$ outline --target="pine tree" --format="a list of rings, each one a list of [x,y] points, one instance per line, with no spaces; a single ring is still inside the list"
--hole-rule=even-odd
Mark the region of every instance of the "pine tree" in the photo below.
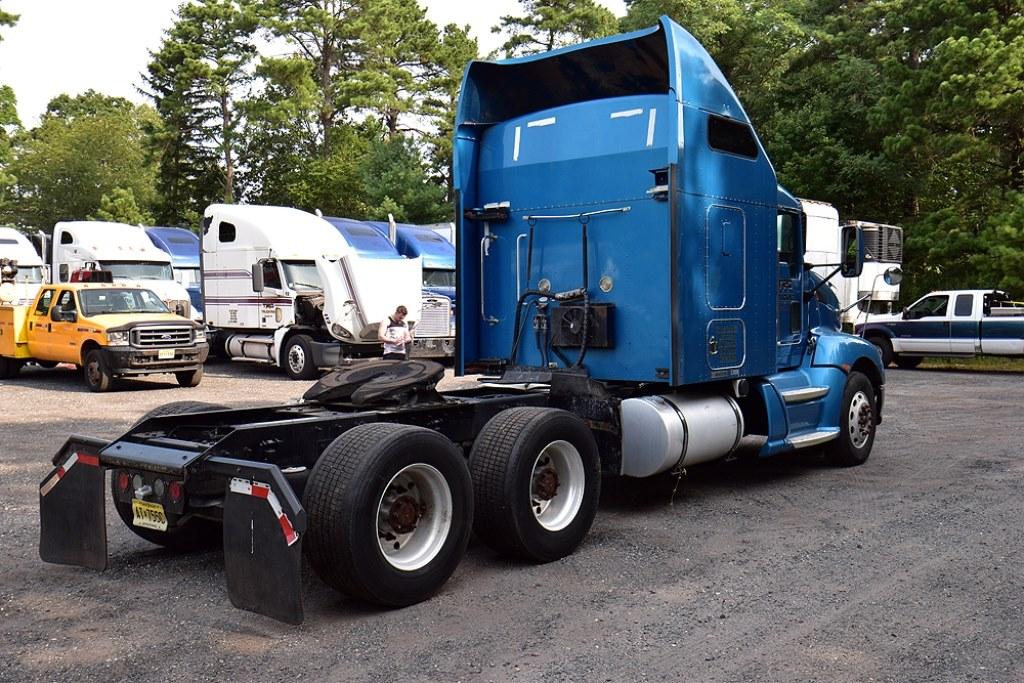
[[[525,13],[521,16],[507,15],[501,17],[498,25],[491,28],[494,34],[507,34],[507,39],[499,49],[508,57],[520,56],[547,51],[588,40],[611,35],[617,31],[617,20],[611,11],[591,0],[519,0]]]

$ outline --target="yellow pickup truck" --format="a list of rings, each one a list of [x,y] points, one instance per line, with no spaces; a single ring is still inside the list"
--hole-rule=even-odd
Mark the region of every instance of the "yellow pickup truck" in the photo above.
[[[70,363],[82,368],[86,384],[91,391],[106,391],[112,388],[116,377],[173,373],[181,386],[194,387],[200,383],[209,349],[203,327],[170,311],[157,295],[147,289],[117,284],[73,282],[42,286],[33,303],[27,306],[5,303],[0,290],[0,379],[15,377],[23,364],[31,361],[48,368],[60,363]]]

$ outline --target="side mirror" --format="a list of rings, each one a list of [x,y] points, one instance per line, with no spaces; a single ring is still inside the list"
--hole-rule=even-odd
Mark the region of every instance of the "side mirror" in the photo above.
[[[263,292],[265,288],[263,273],[263,266],[262,261],[252,264],[252,288],[254,292],[259,293]]]
[[[77,322],[77,311],[67,311],[63,313],[63,321],[73,323]]]
[[[898,266],[890,266],[883,274],[883,279],[886,284],[892,286],[896,286],[900,284],[903,278],[903,270]]]
[[[865,255],[865,246],[860,228],[853,225],[842,226],[841,240],[842,248],[841,276],[849,278],[858,277],[862,274]]]
[[[901,315],[902,319],[906,319],[910,318],[910,317],[908,309],[906,307],[902,309],[902,311]]]
[[[63,311],[62,307],[58,305],[54,305],[51,309],[50,313],[50,317],[52,321],[57,322],[63,322]]]

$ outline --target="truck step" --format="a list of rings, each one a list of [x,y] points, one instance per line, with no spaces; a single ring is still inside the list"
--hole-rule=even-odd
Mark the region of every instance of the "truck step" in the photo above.
[[[780,392],[786,404],[792,404],[808,402],[821,398],[827,395],[829,391],[829,386],[811,386],[785,390]]]
[[[786,441],[795,449],[808,448],[822,444],[839,437],[839,430],[821,430],[791,437]]]

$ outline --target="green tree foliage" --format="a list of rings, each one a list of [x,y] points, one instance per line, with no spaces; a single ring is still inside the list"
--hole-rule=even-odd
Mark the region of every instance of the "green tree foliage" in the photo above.
[[[234,0],[198,0],[180,5],[175,23],[165,36],[161,47],[154,52],[144,78],[148,91],[163,119],[162,133],[153,136],[160,160],[159,186],[164,200],[159,213],[163,222],[177,224],[192,220],[213,199],[232,202],[238,193],[235,182],[238,160],[238,140],[241,123],[238,100],[245,96],[245,88],[251,79],[250,65],[257,52],[251,38],[257,26],[256,15],[248,4]],[[217,193],[211,185],[212,177],[218,177]]]
[[[11,217],[19,224],[46,228],[61,220],[78,220],[97,213],[104,195],[112,195],[116,187],[130,191],[138,207],[145,212],[155,202],[154,169],[147,153],[146,130],[159,125],[159,118],[150,107],[133,105],[122,98],[108,98],[91,91],[77,97],[59,96],[51,102],[38,127],[17,137],[11,171],[16,179]]]
[[[6,213],[6,207],[10,199],[9,193],[15,181],[14,176],[10,173],[9,168],[11,161],[11,138],[20,128],[20,122],[17,114],[16,99],[13,89],[6,85],[0,84],[0,221]],[[4,11],[0,8],[0,27],[12,26],[17,22],[18,16]]]
[[[0,27],[8,26],[14,26],[20,16],[6,12],[2,9],[0,9]],[[2,34],[0,34],[0,40],[2,40]]]
[[[141,225],[153,225],[153,214],[140,209],[130,188],[115,187],[109,194],[104,194],[100,200],[100,205],[95,214],[89,217],[90,220],[99,220]]]
[[[606,8],[592,0],[519,0],[524,12],[522,16],[507,15],[500,18],[499,24],[491,28],[493,33],[507,35],[507,39],[499,49],[507,57],[519,56],[548,51],[583,41],[614,34],[618,27],[616,17]]]
[[[449,217],[450,212],[445,204],[445,188],[429,181],[428,172],[417,146],[408,139],[399,137],[386,137],[372,143],[361,169],[361,179],[365,188],[367,205],[365,217],[381,220],[387,219],[390,212],[398,222],[425,223],[439,222]]]

